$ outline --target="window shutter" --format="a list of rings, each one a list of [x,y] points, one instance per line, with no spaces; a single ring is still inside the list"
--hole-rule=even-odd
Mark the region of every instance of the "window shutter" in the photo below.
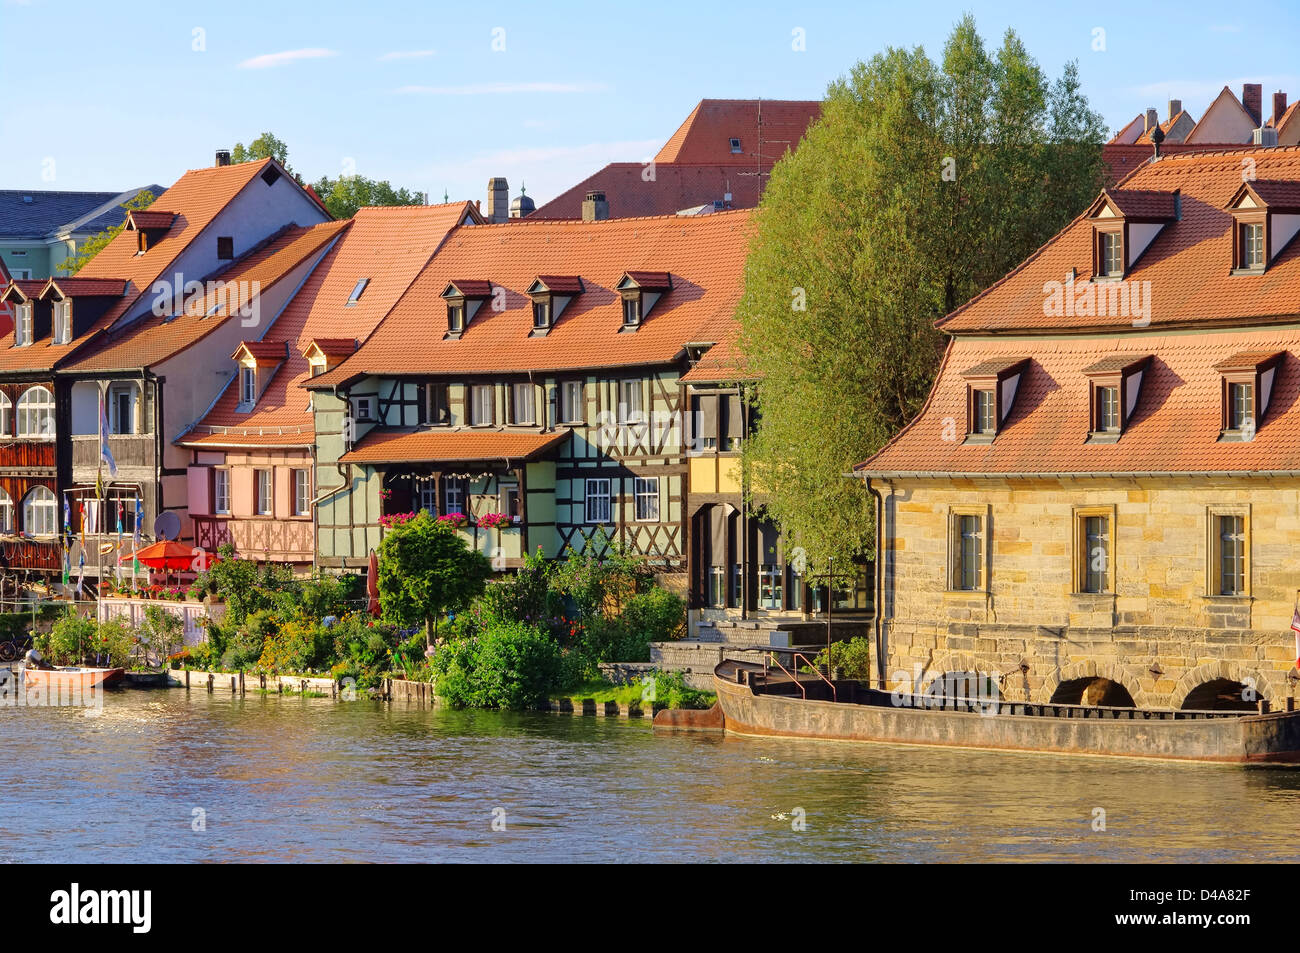
[[[728,567],[728,542],[727,535],[728,521],[725,505],[715,505],[710,508],[709,523],[709,566],[714,567]]]
[[[729,395],[725,398],[727,402],[727,425],[726,437],[735,440],[740,440],[745,436],[741,401],[739,395]]]
[[[718,395],[701,395],[700,400],[700,432],[697,436],[701,440],[718,437]]]

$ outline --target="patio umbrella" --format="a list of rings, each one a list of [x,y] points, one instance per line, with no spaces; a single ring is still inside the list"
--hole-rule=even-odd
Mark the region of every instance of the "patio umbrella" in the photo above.
[[[119,558],[118,562],[125,562],[136,559],[143,565],[156,570],[178,570],[189,569],[194,562],[195,554],[192,547],[170,540],[162,540],[131,553],[124,553]]]
[[[372,549],[369,556],[367,579],[368,612],[375,617],[380,616],[381,612],[377,582],[378,570],[378,562],[376,552]]]

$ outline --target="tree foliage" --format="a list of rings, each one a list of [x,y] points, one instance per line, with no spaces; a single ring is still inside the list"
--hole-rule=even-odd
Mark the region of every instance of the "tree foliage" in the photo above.
[[[312,186],[336,220],[351,218],[359,208],[366,206],[407,206],[424,204],[424,194],[403,188],[394,189],[388,181],[376,181],[356,174],[333,179],[323,177]]]
[[[133,198],[120,206],[124,212],[122,221],[118,224],[105,229],[92,236],[82,243],[75,254],[66,259],[59,267],[67,275],[74,275],[110,243],[125,227],[126,212],[133,210],[142,210],[147,208],[156,200],[154,194],[148,190],[142,190]]]
[[[1006,273],[1086,207],[1102,184],[1103,123],[1083,98],[1073,63],[1051,85],[1014,32],[1008,31],[998,52],[988,54],[969,15],[956,25],[937,64],[921,50],[887,49],[831,85],[821,114],[797,149],[775,166],[758,212],[739,313],[748,368],[761,381],[754,399],[761,426],[743,449],[751,495],[806,552],[813,568],[873,547],[873,521],[869,494],[843,475],[873,453],[921,409],[944,346],[934,322]]]
[[[231,163],[236,164],[273,158],[291,174],[292,170],[287,161],[288,153],[287,144],[270,132],[264,132],[246,146],[241,142],[236,144],[231,151]]]
[[[438,618],[441,614],[462,610],[483,592],[491,572],[490,562],[484,555],[471,549],[449,524],[435,520],[422,510],[414,518],[392,526],[386,531],[378,552],[378,586],[381,607],[385,618],[400,625],[424,624],[430,645]]]

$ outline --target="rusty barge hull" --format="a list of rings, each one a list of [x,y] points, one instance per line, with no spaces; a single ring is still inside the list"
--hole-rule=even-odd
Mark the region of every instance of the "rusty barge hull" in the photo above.
[[[1173,717],[1171,713],[1135,711],[1128,717],[1101,717],[1078,706],[1002,704],[997,714],[889,705],[887,693],[871,690],[876,702],[846,702],[805,699],[796,695],[763,693],[719,674],[732,663],[724,661],[713,674],[725,731],[743,735],[990,750],[1151,759],[1226,764],[1300,765],[1300,712],[1220,715],[1216,717]],[[1046,714],[1046,709],[1073,709],[1069,715]],[[1028,710],[1036,714],[1016,714]]]

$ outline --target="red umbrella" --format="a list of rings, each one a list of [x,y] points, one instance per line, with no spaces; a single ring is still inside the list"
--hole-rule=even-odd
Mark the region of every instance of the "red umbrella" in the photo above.
[[[194,548],[172,540],[163,540],[145,547],[133,553],[125,553],[119,557],[119,563],[130,562],[133,558],[146,567],[157,570],[182,570],[191,568],[195,561],[196,553]]]
[[[375,550],[370,550],[367,579],[368,612],[375,617],[381,616],[381,608],[379,600],[379,592],[377,583],[378,571],[378,562]]]

